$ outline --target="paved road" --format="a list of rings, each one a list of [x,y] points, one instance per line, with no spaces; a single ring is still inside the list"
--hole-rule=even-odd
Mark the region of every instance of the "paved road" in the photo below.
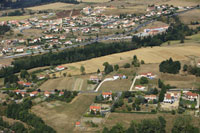
[[[96,92],[98,92],[99,89],[103,83],[109,81],[113,81],[117,79],[111,78],[107,78],[103,80],[98,86],[95,91]]]
[[[134,83],[135,85],[136,80],[140,78],[140,76],[135,76],[135,77],[129,90],[129,91],[133,91]]]
[[[107,40],[110,38],[122,36],[123,34],[119,34],[117,35],[113,35],[101,37],[95,39],[88,42],[81,43],[77,45],[69,46],[68,46],[64,48],[59,48],[58,50],[60,51],[62,50],[71,48],[76,47],[88,45],[93,43],[102,41]],[[151,19],[153,20],[149,20],[141,24],[129,31],[124,34],[126,35],[127,35],[133,32],[135,32],[139,30],[141,28],[149,24],[154,22],[155,21],[157,20],[155,19]],[[10,58],[22,57],[25,56],[33,54],[31,53],[21,53],[23,54],[18,54],[10,56],[8,56],[0,57],[0,59],[5,58],[3,59]],[[169,17],[176,16],[195,9],[200,8],[200,7],[193,7],[195,8],[188,9],[171,15],[168,15]],[[118,20],[115,20],[111,21],[105,24],[106,25],[117,21]],[[48,50],[43,50],[42,53],[47,53],[50,51]],[[34,54],[38,54],[40,52],[34,52]],[[57,50],[53,50],[53,52],[56,52]]]

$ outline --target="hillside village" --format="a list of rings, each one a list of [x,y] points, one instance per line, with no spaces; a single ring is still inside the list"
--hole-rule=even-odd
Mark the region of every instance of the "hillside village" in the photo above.
[[[200,20],[191,20],[189,24],[183,23],[182,19],[179,15],[194,11],[199,11],[199,5],[189,6],[181,6],[166,4],[152,4],[146,5],[144,14],[127,13],[116,15],[105,13],[109,10],[115,9],[115,6],[104,6],[103,4],[95,5],[94,7],[92,2],[83,8],[64,11],[58,12],[64,17],[57,17],[58,13],[51,10],[27,19],[17,20],[0,21],[0,26],[7,26],[11,29],[0,36],[0,131],[3,132],[34,132],[62,133],[67,132],[94,132],[111,133],[140,132],[149,133],[154,132],[163,133],[167,132],[176,133],[191,132],[197,133],[200,131],[199,127],[200,115],[200,57],[199,48]],[[121,11],[126,8],[120,7]],[[68,12],[69,16],[63,15]],[[72,12],[76,12],[75,16]]]

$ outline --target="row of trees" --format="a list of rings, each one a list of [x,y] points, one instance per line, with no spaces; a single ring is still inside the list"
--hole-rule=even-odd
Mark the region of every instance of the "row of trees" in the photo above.
[[[114,126],[109,130],[109,129],[105,127],[103,130],[103,133],[154,133],[152,132],[161,133],[165,133],[166,121],[163,117],[159,116],[161,117],[158,117],[158,119],[145,119],[140,122],[141,123],[137,123],[133,121],[132,121],[128,129],[126,129],[120,124],[119,123]]]
[[[187,71],[187,72],[196,76],[200,77],[200,68],[198,67],[189,65],[189,66],[185,64],[183,67],[183,71]]]
[[[140,123],[132,121],[128,129],[126,129],[120,124],[119,123],[114,126],[110,129],[106,128],[106,126],[103,130],[103,133],[164,133],[166,132],[165,127],[166,129],[166,120],[161,116],[160,116],[156,119],[145,119],[140,122]],[[190,116],[181,116],[176,118],[173,124],[173,127],[171,131],[173,133],[199,133],[199,128],[194,126],[192,123],[192,120]]]
[[[32,106],[32,101],[30,99],[26,99],[22,102],[24,103],[19,104],[13,103],[9,104],[6,111],[6,116],[9,118],[11,118],[23,121],[24,122],[33,127],[33,129],[31,129],[31,132],[33,133],[44,132],[55,133],[55,130],[52,128],[46,125],[42,119],[33,114],[29,112],[29,110]]]
[[[173,61],[171,57],[169,60],[163,61],[160,63],[159,68],[160,72],[168,73],[175,74],[179,73],[179,72],[181,68],[181,63],[178,61]]]
[[[44,4],[55,2],[60,2],[71,3],[76,4],[80,3],[76,0],[18,0],[15,2],[11,0],[1,0],[0,3],[2,6],[0,7],[5,8],[21,8],[33,6]]]

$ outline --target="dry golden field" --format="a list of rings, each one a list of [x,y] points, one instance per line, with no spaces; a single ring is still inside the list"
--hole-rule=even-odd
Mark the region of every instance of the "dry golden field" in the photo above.
[[[93,102],[96,95],[92,94],[80,94],[79,96],[72,101],[72,103],[68,103],[57,101],[47,103],[47,102],[42,103],[32,107],[31,111],[43,119],[45,123],[53,128],[59,133],[64,133],[69,132],[69,133],[73,132],[75,126],[75,122],[80,120],[80,119],[85,112],[86,112],[89,107]]]
[[[133,56],[136,55],[140,60],[144,60],[146,64],[147,63],[159,63],[164,60],[168,59],[171,57],[175,60],[181,60],[179,61],[186,60],[189,58],[186,56],[190,56],[192,55],[196,56],[200,56],[200,46],[196,46],[197,43],[193,43],[196,45],[191,45],[191,43],[184,43],[184,45],[167,46],[159,47],[155,47],[151,48],[149,47],[145,48],[141,48],[139,49],[126,52],[109,55],[84,61],[73,63],[68,64],[64,64],[62,65],[69,68],[65,70],[62,72],[66,72],[68,74],[75,75],[79,75],[80,73],[80,68],[82,64],[85,68],[85,72],[88,73],[93,73],[97,71],[97,69],[100,69],[102,71],[104,68],[102,64],[105,62],[109,62],[111,64],[119,64],[122,62],[130,62]],[[57,76],[59,77],[59,72],[56,72]]]
[[[183,23],[190,24],[192,20],[193,21],[200,21],[200,9],[198,9],[188,12],[185,13],[180,15],[180,18]]]
[[[84,91],[93,90],[95,86],[96,85],[88,84],[87,81],[89,79],[89,75],[82,75],[84,76],[80,75],[82,76],[66,77],[62,77],[55,79],[51,79],[42,84],[40,87],[41,90],[51,90],[58,89],[60,90],[65,89],[75,91],[81,91],[86,90]]]
[[[56,10],[67,10],[71,9],[74,5],[74,4],[63,3],[61,2],[57,2],[55,3],[49,4],[38,6],[28,8],[26,9],[35,10],[49,10],[47,9]]]

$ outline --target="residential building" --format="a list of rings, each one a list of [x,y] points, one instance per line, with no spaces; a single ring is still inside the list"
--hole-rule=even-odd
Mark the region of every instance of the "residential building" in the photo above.
[[[112,98],[112,92],[103,92],[102,95],[104,99],[107,98]]]
[[[155,95],[146,95],[143,97],[147,100],[157,100],[157,96]]]
[[[189,91],[186,93],[185,94],[186,98],[191,101],[193,101],[197,100],[198,96],[198,94],[197,93],[193,93]]]
[[[140,85],[136,85],[135,88],[137,90],[139,90],[144,91],[145,89],[145,87]]]
[[[33,97],[37,95],[38,93],[38,91],[34,91],[30,93],[30,96]]]
[[[61,71],[65,69],[65,67],[63,66],[58,66],[55,68],[57,71]]]
[[[99,106],[90,106],[90,113],[92,110],[96,113],[98,110],[100,112],[101,111],[101,107]]]

